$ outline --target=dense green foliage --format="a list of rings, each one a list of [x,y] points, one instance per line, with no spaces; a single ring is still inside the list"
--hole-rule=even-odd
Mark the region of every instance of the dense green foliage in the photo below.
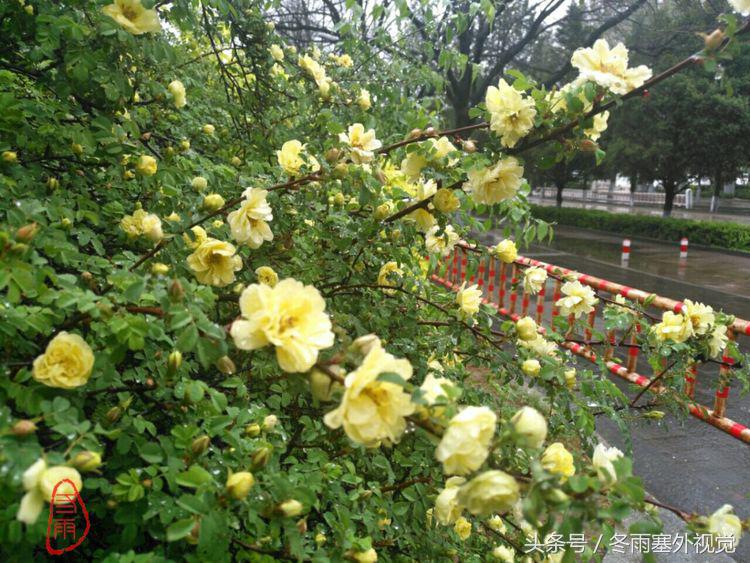
[[[708,221],[674,218],[664,218],[638,214],[612,213],[604,211],[573,208],[562,208],[542,206],[533,206],[533,212],[536,217],[552,223],[587,228],[625,235],[647,237],[672,242],[679,242],[681,237],[687,236],[691,244],[695,244],[728,249],[750,251],[750,226],[730,222]]]

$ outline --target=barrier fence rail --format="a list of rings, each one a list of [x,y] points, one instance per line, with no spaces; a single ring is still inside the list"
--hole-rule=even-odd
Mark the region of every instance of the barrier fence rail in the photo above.
[[[626,205],[663,205],[665,201],[665,193],[641,192],[595,191],[590,189],[570,188],[566,188],[563,193],[564,199],[571,201],[579,201],[595,203],[610,203]],[[544,187],[533,191],[531,195],[544,199],[555,199],[557,194],[557,188],[550,188]],[[674,207],[687,207],[687,199],[686,194],[676,194],[673,203]]]
[[[544,326],[548,285],[552,283],[552,299],[547,317],[551,328],[554,320],[561,313],[555,304],[561,297],[561,277],[576,280],[613,300],[617,294],[639,303],[645,307],[678,313],[683,312],[684,304],[668,298],[530,258],[518,256],[513,264],[507,264],[471,245],[457,244],[450,255],[440,261],[431,277],[432,281],[457,292],[463,282],[476,285],[483,291],[483,302],[494,307],[501,316],[515,321],[524,316],[533,316],[543,332],[549,330]],[[712,409],[694,401],[698,372],[695,364],[685,375],[684,397],[680,400],[692,415],[746,443],[750,443],[750,428],[725,417],[733,359],[725,354],[719,365],[719,388],[716,392]],[[640,349],[635,332],[631,333],[625,365],[612,360],[617,340],[616,331],[607,331],[607,344],[602,358],[611,373],[654,393],[660,393],[663,389],[656,377],[650,378],[635,372]],[[594,363],[600,359],[590,342],[597,317],[603,310],[601,298],[592,312],[588,314],[584,338],[574,342],[569,333],[560,345],[575,354]],[[524,290],[520,281],[523,269],[533,266],[543,268],[554,277],[548,278],[532,303],[532,296]],[[728,338],[733,341],[737,336],[750,336],[750,321],[737,318],[727,331]],[[640,332],[640,324],[636,323],[636,331]]]

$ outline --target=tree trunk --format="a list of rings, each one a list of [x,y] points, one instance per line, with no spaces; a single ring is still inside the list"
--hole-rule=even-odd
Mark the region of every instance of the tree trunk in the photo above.
[[[718,209],[718,204],[721,191],[723,184],[723,171],[721,167],[718,167],[714,175],[714,187],[713,194],[711,199],[710,208],[710,212],[716,212]]]
[[[556,188],[556,204],[558,208],[562,207],[563,199],[563,192],[567,184],[568,176],[567,164],[563,161],[556,164],[553,171],[553,177]]]
[[[563,182],[560,183],[556,182],[556,189],[557,187],[556,196],[556,206],[561,209],[563,202],[563,192],[565,187],[565,183]]]
[[[663,210],[663,217],[670,217],[673,208],[674,200],[676,193],[676,183],[671,181],[664,181],[663,185],[665,192],[665,200]]]

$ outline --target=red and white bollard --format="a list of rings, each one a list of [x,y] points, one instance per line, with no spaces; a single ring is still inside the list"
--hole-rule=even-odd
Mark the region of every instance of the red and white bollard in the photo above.
[[[680,258],[683,259],[687,258],[688,252],[688,238],[686,237],[682,237],[680,243]]]
[[[631,244],[631,239],[624,239],[622,242],[622,247],[621,262],[624,264],[628,262],[630,254]]]

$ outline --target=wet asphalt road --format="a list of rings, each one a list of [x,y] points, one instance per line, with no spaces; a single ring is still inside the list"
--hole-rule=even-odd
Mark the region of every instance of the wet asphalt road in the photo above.
[[[750,257],[720,252],[690,249],[687,260],[679,260],[679,243],[670,244],[633,240],[627,266],[621,265],[621,237],[594,231],[557,226],[552,244],[520,250],[523,255],[679,300],[688,298],[706,303],[742,318],[750,318]],[[692,416],[680,421],[668,415],[661,421],[636,421],[631,425],[634,471],[642,478],[649,493],[661,501],[689,512],[710,513],[726,503],[732,504],[742,519],[750,516],[750,447]],[[712,407],[718,366],[712,365],[700,370],[696,387],[696,401]],[[734,386],[728,400],[727,417],[750,426],[750,397],[742,396]],[[606,418],[598,422],[599,433],[610,443],[626,450],[625,439],[616,425]],[[738,561],[750,561],[750,537],[745,537],[733,558]],[[659,561],[719,561],[718,557],[702,555],[695,559],[659,556]],[[633,397],[633,386],[615,377],[618,386]],[[638,372],[650,376],[650,367],[639,361]],[[750,349],[750,338],[746,338],[741,348]],[[673,522],[672,533],[681,531]]]

